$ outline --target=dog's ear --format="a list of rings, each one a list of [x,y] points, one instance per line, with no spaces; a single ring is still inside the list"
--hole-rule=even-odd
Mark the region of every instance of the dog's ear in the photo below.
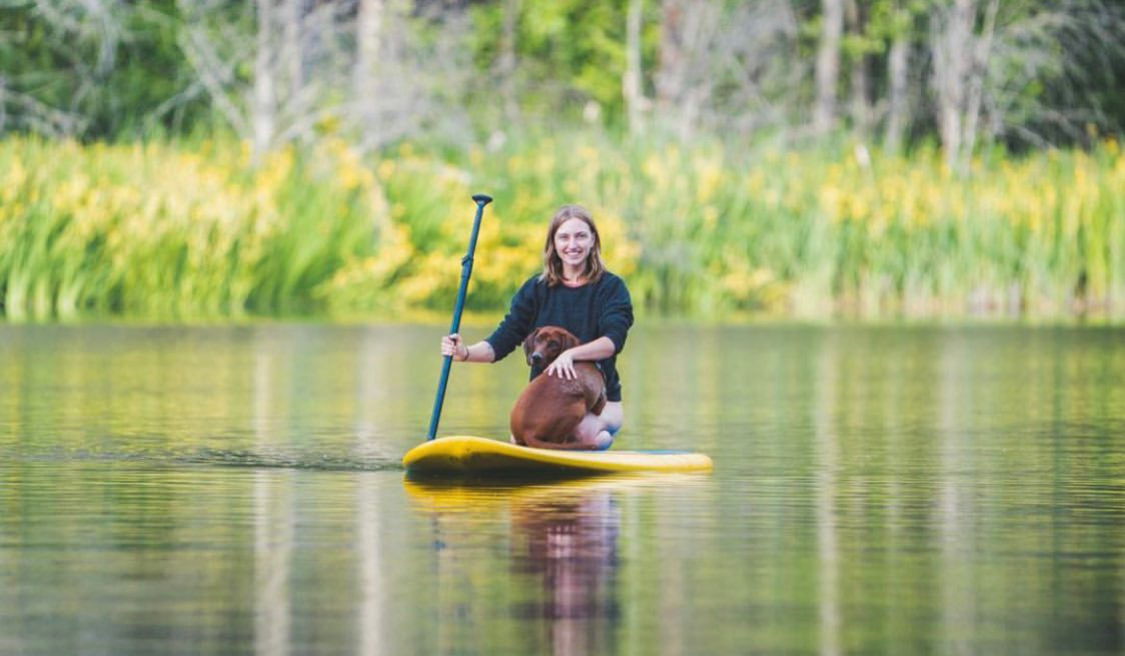
[[[573,334],[565,330],[561,330],[560,341],[562,351],[579,346],[581,341]]]
[[[537,328],[530,333],[524,341],[523,346],[525,357],[530,363],[530,358],[531,354],[534,349],[534,345],[535,339],[538,334],[540,329]]]

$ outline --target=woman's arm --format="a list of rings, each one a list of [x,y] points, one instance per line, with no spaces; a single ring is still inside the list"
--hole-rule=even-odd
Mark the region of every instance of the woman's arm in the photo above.
[[[599,313],[598,322],[602,335],[610,339],[615,347],[615,352],[620,352],[624,347],[628,331],[633,324],[634,319],[631,298],[627,288],[621,279],[613,276],[600,288]]]
[[[616,353],[616,347],[610,338],[603,336],[589,342],[567,350],[562,353],[544,370],[547,375],[558,375],[568,379],[574,379],[577,375],[574,369],[574,361],[596,361],[608,358]]]
[[[443,356],[452,356],[454,360],[461,362],[483,362],[490,363],[495,361],[495,353],[491,345],[485,340],[469,346],[464,345],[458,333],[442,337],[441,350]]]
[[[536,314],[538,305],[537,294],[537,277],[531,277],[515,294],[510,305],[509,311],[493,333],[484,340],[490,347],[491,359],[481,361],[493,362],[502,359],[521,346],[523,342],[532,329],[532,323]],[[477,345],[473,345],[472,355],[477,356]]]

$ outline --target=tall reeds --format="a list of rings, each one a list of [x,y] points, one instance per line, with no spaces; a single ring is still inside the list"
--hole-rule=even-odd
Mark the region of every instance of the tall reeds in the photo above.
[[[515,288],[539,268],[544,226],[558,204],[577,201],[591,208],[600,224],[608,265],[627,279],[637,305],[647,310],[700,315],[758,312],[820,317],[843,311],[864,315],[1029,314],[1046,317],[1091,311],[1120,318],[1125,298],[1125,160],[1112,140],[1092,151],[1048,151],[1014,159],[996,155],[977,160],[967,174],[954,175],[932,151],[894,156],[853,144],[833,152],[760,149],[742,153],[722,144],[624,144],[586,136],[559,136],[444,156],[406,146],[362,160],[343,142],[329,139],[303,151],[278,151],[256,169],[238,144],[85,146],[18,138],[0,141],[0,301],[8,319],[104,314],[180,317],[319,312],[383,315],[409,308],[444,308],[451,304],[472,212],[471,193],[483,190],[497,197],[482,228],[469,306],[500,311]]]

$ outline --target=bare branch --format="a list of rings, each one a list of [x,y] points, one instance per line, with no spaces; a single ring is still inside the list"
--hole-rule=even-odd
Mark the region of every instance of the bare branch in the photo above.
[[[227,89],[233,78],[233,71],[240,62],[238,58],[231,58],[225,63],[218,60],[213,45],[198,25],[189,25],[181,33],[179,43],[182,50],[198,76],[201,84],[207,91],[216,107],[239,135],[246,137],[250,134],[250,128],[239,102]]]

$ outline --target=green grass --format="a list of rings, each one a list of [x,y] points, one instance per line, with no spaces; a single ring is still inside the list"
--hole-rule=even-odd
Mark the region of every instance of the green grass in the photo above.
[[[255,169],[238,143],[92,145],[13,138],[0,142],[0,302],[9,321],[107,314],[175,318],[308,313],[386,317],[407,311],[448,309],[455,293],[474,208],[470,194],[484,190],[497,200],[487,209],[473,274],[469,308],[501,311],[517,285],[538,270],[545,225],[558,204],[578,201],[594,210],[611,269],[626,277],[639,311],[714,318],[754,313],[815,318],[837,315],[929,317],[972,314],[1059,317],[1085,312],[1120,319],[1125,292],[1125,166],[1117,144],[1109,141],[1090,153],[1047,151],[1016,159],[992,155],[961,176],[945,170],[936,152],[891,156],[853,144],[834,150],[732,152],[719,143],[683,145],[612,141],[585,134],[511,142],[499,152],[477,148],[449,157],[405,146],[361,160],[340,140],[276,153]]]

